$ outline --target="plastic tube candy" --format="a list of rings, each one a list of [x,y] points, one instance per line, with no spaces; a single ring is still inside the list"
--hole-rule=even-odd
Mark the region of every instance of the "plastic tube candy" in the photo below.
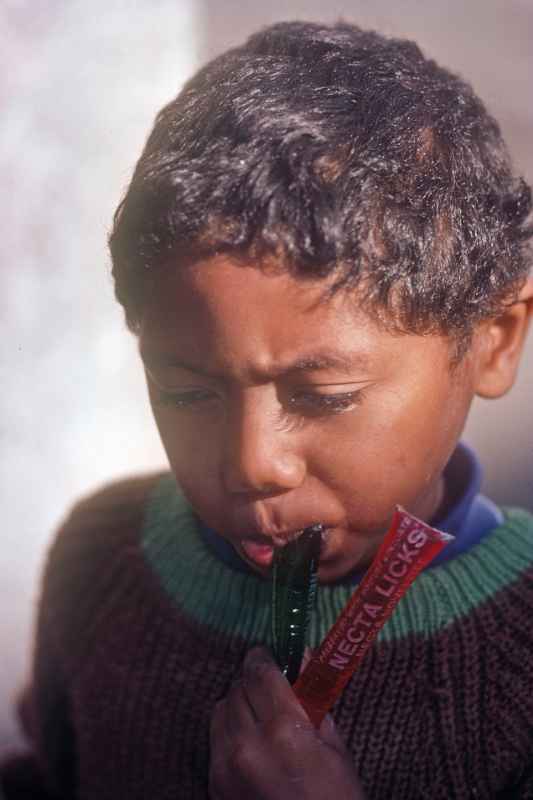
[[[305,646],[305,636],[316,589],[316,579],[323,529],[323,525],[314,525],[303,530],[298,538],[275,551],[273,566],[272,601],[272,616],[274,652],[278,664],[291,684],[298,676]]]
[[[312,722],[317,727],[339,696],[398,602],[419,573],[453,537],[434,529],[398,507],[395,513],[390,530],[386,535],[370,568],[322,643],[292,687]]]

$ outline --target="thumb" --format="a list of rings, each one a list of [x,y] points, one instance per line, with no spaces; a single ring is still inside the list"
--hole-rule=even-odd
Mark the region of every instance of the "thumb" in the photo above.
[[[339,752],[346,752],[346,747],[338,731],[332,716],[328,713],[323,720],[318,730],[319,735],[323,742]]]

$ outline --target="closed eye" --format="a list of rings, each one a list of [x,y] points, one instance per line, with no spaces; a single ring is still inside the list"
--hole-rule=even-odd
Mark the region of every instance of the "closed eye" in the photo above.
[[[359,389],[348,392],[338,393],[327,393],[314,391],[302,390],[293,393],[288,400],[289,409],[305,415],[338,414],[350,410],[363,401],[364,397],[363,389]]]
[[[364,398],[363,390],[359,389],[346,392],[331,392],[306,389],[301,389],[291,392],[284,402],[287,411],[304,416],[334,415],[350,410],[361,403]],[[157,404],[180,409],[184,409],[200,407],[218,398],[218,394],[212,390],[201,388],[194,388],[178,391],[158,388],[156,398]]]

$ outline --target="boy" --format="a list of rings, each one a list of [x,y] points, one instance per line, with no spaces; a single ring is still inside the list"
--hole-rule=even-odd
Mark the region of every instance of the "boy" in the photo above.
[[[512,386],[533,305],[527,249],[530,190],[513,177],[497,125],[466,84],[421,56],[417,46],[351,27],[285,23],[268,28],[206,66],[159,115],[118,212],[110,242],[117,296],[139,341],[152,407],[173,473],[117,483],[76,506],[56,540],[47,566],[40,612],[33,684],[21,707],[35,753],[4,767],[7,797],[101,798],[522,798],[533,797],[533,587],[532,516],[520,510],[501,510],[480,495],[478,462],[458,441],[474,395],[497,398]],[[322,522],[328,530],[307,644],[316,648],[375,554],[397,504],[455,536],[455,542],[416,580],[320,730],[315,732],[267,651],[253,645],[270,645],[270,571],[274,550],[307,525]]]

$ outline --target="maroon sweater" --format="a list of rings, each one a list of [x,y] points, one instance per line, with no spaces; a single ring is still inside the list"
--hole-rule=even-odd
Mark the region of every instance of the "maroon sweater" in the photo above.
[[[198,531],[197,522],[169,475],[117,483],[78,505],[62,528],[50,552],[41,599],[32,684],[21,704],[22,718],[31,743],[31,752],[12,759],[2,769],[2,786],[7,798],[154,799],[207,798],[209,720],[216,700],[225,694],[251,643],[270,643],[270,586],[262,578],[237,572],[216,558]],[[407,593],[335,707],[334,716],[371,800],[533,798],[533,519],[526,511],[506,511],[504,522],[468,552],[421,575]],[[350,586],[320,586],[309,632],[309,645],[317,646],[350,594]]]

